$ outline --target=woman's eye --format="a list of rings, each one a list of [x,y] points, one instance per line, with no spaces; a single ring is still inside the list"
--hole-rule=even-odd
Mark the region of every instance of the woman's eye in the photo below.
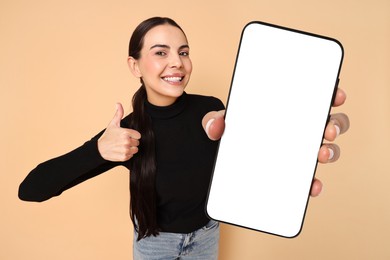
[[[189,52],[187,51],[183,51],[179,53],[179,55],[184,56],[189,56]]]
[[[166,53],[162,51],[158,51],[157,53],[156,51],[156,55],[161,56],[165,56],[166,54]]]

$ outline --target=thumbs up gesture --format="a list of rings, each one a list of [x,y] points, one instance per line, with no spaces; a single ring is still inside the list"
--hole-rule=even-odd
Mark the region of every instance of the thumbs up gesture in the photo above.
[[[103,158],[110,161],[119,162],[123,162],[128,160],[133,157],[134,154],[138,152],[139,139],[141,138],[141,134],[137,131],[132,129],[124,128],[120,126],[121,119],[123,118],[124,112],[122,105],[119,103],[117,103],[117,109],[115,114],[102,136],[98,140],[98,148],[99,152]]]

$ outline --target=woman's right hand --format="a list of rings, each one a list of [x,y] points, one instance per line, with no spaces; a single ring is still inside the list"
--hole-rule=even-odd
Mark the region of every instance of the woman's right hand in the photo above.
[[[121,103],[117,103],[117,109],[113,119],[111,121],[103,134],[98,140],[98,149],[101,156],[106,160],[116,162],[123,162],[128,160],[134,156],[138,151],[139,139],[141,138],[141,134],[137,131],[132,129],[124,128],[120,126],[121,119],[123,118],[124,112],[123,108]]]

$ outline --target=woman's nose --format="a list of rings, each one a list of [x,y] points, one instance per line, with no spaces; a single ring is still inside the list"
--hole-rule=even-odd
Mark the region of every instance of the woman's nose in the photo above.
[[[170,67],[175,68],[181,68],[183,65],[180,55],[176,54],[172,55],[171,56],[170,63]]]

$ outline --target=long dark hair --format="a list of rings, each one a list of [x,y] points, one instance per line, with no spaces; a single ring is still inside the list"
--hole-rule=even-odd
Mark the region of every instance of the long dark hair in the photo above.
[[[137,240],[153,235],[155,236],[159,234],[159,227],[157,221],[157,199],[155,183],[156,179],[156,169],[157,165],[156,161],[154,133],[152,127],[152,122],[151,118],[145,111],[145,102],[147,98],[146,88],[141,77],[141,86],[134,95],[132,101],[133,111],[130,120],[130,127],[142,133],[138,152],[131,160],[130,165],[130,192],[131,196],[130,203],[130,215],[138,235]],[[162,17],[153,17],[144,21],[136,27],[131,37],[129,45],[129,55],[137,60],[141,57],[141,53],[144,43],[144,38],[147,32],[153,28],[159,25],[169,24],[178,28],[184,33],[180,26],[173,19]]]

